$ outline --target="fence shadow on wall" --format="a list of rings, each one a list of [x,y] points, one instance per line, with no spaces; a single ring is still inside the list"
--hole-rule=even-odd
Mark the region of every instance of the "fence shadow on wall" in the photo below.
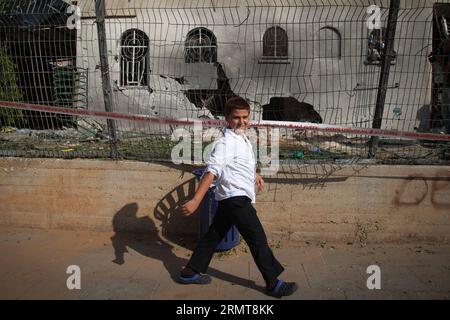
[[[194,196],[196,187],[196,182],[195,178],[192,178],[179,185],[174,188],[163,197],[154,208],[154,217],[160,224],[161,233],[163,237],[171,242],[188,249],[193,250],[198,239],[199,227],[199,217],[198,213],[188,216],[182,214],[180,209],[183,204]]]

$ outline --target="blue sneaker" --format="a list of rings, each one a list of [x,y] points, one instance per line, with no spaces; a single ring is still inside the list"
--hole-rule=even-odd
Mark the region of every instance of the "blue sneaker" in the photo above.
[[[272,290],[267,290],[266,288],[266,293],[271,296],[279,298],[286,296],[292,295],[298,288],[297,284],[294,282],[285,282],[281,280],[278,280],[276,285],[274,289]]]
[[[212,280],[210,276],[209,275],[201,274],[196,274],[193,276],[189,277],[185,277],[180,275],[178,279],[180,284],[196,284],[205,285],[211,283]]]

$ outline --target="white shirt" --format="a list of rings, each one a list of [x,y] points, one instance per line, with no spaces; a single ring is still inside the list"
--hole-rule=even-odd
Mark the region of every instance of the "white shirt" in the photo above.
[[[207,162],[208,166],[205,172],[212,172],[216,177],[215,199],[218,201],[237,196],[248,196],[253,204],[255,201],[255,190],[256,168],[256,163],[251,143],[245,135],[238,135],[232,130],[226,127],[224,136],[214,142],[212,148],[210,157]]]

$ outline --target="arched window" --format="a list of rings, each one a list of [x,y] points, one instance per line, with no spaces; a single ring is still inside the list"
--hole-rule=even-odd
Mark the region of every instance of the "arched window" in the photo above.
[[[375,29],[370,32],[368,36],[367,53],[367,57],[364,63],[367,65],[381,65],[382,60],[385,53],[386,32],[386,28],[382,27],[381,29]],[[396,64],[396,58],[397,54],[394,49],[392,53],[393,55],[392,59],[390,64]]]
[[[274,26],[266,30],[263,37],[263,54],[264,58],[278,58],[287,59],[288,55],[288,37],[286,31],[280,27]]]
[[[330,26],[326,26],[321,28],[320,29],[318,38],[316,42],[316,52],[315,56],[318,58],[330,58],[341,59],[342,55],[341,48],[341,41],[342,37],[338,29]]]
[[[121,39],[120,56],[120,86],[148,86],[149,52],[149,40],[147,36],[143,31],[136,29],[130,29],[123,34]]]
[[[186,38],[185,45],[185,63],[198,63],[200,62],[209,63],[217,62],[217,43],[216,38],[212,31],[205,28],[200,27],[192,30],[188,33]]]

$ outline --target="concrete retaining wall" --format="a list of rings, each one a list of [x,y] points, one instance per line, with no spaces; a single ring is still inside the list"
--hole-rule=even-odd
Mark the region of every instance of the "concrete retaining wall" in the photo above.
[[[255,206],[270,240],[285,239],[304,241],[333,241],[359,243],[367,243],[385,241],[436,241],[450,243],[450,166],[321,165],[309,165],[291,165],[282,168],[276,176],[265,177],[266,185],[264,191],[258,194]],[[120,161],[0,158],[0,225],[8,225],[47,228],[156,232],[171,240],[198,235],[198,215],[185,217],[176,212],[177,207],[193,194],[196,184],[194,177],[191,173],[192,168],[163,164]]]

